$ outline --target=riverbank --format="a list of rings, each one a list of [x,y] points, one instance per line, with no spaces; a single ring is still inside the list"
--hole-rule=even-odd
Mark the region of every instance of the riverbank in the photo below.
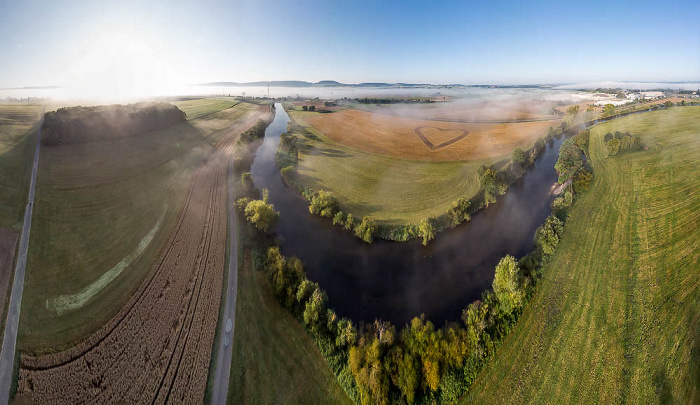
[[[309,214],[309,203],[294,189],[285,185],[275,162],[279,136],[287,131],[288,116],[278,104],[275,120],[268,128],[264,141],[257,151],[251,170],[251,177],[257,187],[269,189],[269,200],[281,213],[276,230],[282,253],[299,257],[305,264],[306,274],[329,293],[329,303],[339,315],[361,322],[373,322],[377,317],[401,326],[422,313],[438,325],[459,319],[462,309],[481,296],[482,292],[490,287],[493,280],[493,268],[506,253],[521,258],[533,249],[532,234],[551,212],[551,186],[559,177],[554,167],[562,140],[555,137],[546,144],[540,156],[526,175],[514,184],[507,193],[487,208],[473,215],[469,222],[441,233],[427,246],[422,246],[420,240],[397,243],[381,240],[366,244],[352,234],[333,225],[330,220]]]
[[[616,119],[591,128],[590,154],[595,176],[589,189],[573,207],[559,249],[543,270],[543,279],[535,297],[524,313],[519,323],[461,403],[467,404],[530,403],[697,403],[700,398],[700,387],[697,383],[700,312],[697,268],[700,261],[700,241],[697,237],[700,182],[697,165],[700,154],[700,107],[678,107]],[[604,140],[606,132],[629,132],[640,137],[650,148],[608,158]]]
[[[430,215],[396,223],[379,220],[374,215],[359,216],[355,205],[349,205],[346,197],[341,198],[332,193],[324,196],[326,205],[319,215],[331,218],[333,224],[345,229],[369,242],[376,238],[402,242],[422,237],[425,244],[435,235],[469,220],[473,214],[486,207],[527,172],[544,148],[545,144],[553,139],[555,133],[562,135],[566,129],[563,125],[555,132],[551,127],[548,135],[540,138],[528,149],[521,151],[518,163],[509,158],[497,161],[481,160],[446,162],[428,162],[406,161],[377,156],[372,159],[382,159],[382,168],[367,160],[358,170],[349,169],[347,165],[357,161],[364,161],[362,153],[333,142],[311,127],[304,127],[302,117],[292,117],[278,147],[276,161],[286,184],[292,186],[314,206],[319,193],[329,193],[322,184],[310,187],[305,168],[309,163],[299,163],[301,159],[322,158],[327,162],[324,167],[334,164],[344,165],[333,170],[324,170],[323,173],[334,173],[339,177],[333,181],[330,190],[336,191],[351,183],[353,176],[368,174],[378,177],[357,191],[364,195],[371,195],[377,191],[370,183],[399,182],[403,179],[411,179],[410,183],[397,189],[390,198],[412,201],[418,196],[427,199],[422,205],[432,210]],[[438,181],[432,181],[429,174],[432,168],[443,170],[447,165],[456,165],[466,170],[463,174],[475,177],[466,190],[455,184],[443,184]],[[356,229],[361,222],[374,224],[368,237],[365,229]],[[385,167],[393,168],[402,162],[407,166],[393,174],[386,172]],[[486,182],[483,175],[486,169],[493,169],[495,176]],[[451,178],[448,174],[440,173],[438,178]],[[326,152],[329,144],[335,153]],[[417,169],[420,173],[411,175]],[[448,198],[447,203],[439,202]],[[298,110],[291,113],[298,115]]]

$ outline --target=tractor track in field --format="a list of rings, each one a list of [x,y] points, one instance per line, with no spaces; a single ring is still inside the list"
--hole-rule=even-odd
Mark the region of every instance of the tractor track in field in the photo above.
[[[261,109],[238,121],[195,172],[174,233],[154,269],[131,299],[113,319],[96,333],[69,350],[36,357],[21,355],[17,395],[39,403],[112,403],[118,401],[133,403],[191,403],[203,401],[218,318],[225,260],[226,240],[226,178],[231,149],[241,132],[252,126],[265,110]]]

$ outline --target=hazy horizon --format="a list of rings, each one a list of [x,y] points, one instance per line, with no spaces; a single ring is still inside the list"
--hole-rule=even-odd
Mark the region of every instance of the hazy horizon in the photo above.
[[[181,87],[213,82],[310,81],[332,80],[353,84],[367,82],[490,85],[570,84],[597,82],[683,82],[700,80],[700,28],[694,21],[700,13],[700,4],[688,0],[665,5],[657,2],[596,2],[583,6],[551,2],[532,4],[502,2],[496,7],[479,3],[448,2],[437,5],[408,2],[332,2],[310,1],[300,4],[279,1],[183,2],[34,1],[16,2],[0,0],[0,32],[5,40],[0,43],[0,55],[5,62],[0,70],[0,89],[51,86],[71,88],[77,96],[124,98],[172,94]]]

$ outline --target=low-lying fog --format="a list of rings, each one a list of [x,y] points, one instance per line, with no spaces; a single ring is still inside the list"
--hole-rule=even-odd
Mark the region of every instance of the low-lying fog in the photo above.
[[[282,98],[282,97],[317,98],[325,100],[333,100],[345,98],[409,98],[414,97],[440,99],[444,98],[454,101],[476,102],[491,98],[495,103],[516,102],[520,104],[519,100],[529,100],[567,103],[588,101],[591,94],[576,89],[616,88],[646,90],[664,88],[671,89],[694,90],[700,87],[700,82],[668,83],[620,82],[597,82],[593,83],[570,84],[557,86],[550,89],[534,88],[439,87],[425,88],[366,87],[356,86],[330,87],[304,87],[228,86],[192,85],[174,86],[161,94],[154,94],[153,97],[208,96],[237,96]],[[18,99],[35,98],[43,98],[58,101],[79,101],[84,105],[92,104],[119,103],[144,100],[145,98],[137,100],[115,94],[104,94],[98,98],[80,93],[78,88],[66,86],[64,87],[20,88],[0,88],[0,100],[12,98]]]

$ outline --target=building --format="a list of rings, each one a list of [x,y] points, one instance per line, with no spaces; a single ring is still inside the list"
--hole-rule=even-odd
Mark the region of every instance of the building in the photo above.
[[[665,97],[664,93],[663,92],[655,91],[648,91],[646,92],[642,92],[643,98],[646,100],[651,100]]]

